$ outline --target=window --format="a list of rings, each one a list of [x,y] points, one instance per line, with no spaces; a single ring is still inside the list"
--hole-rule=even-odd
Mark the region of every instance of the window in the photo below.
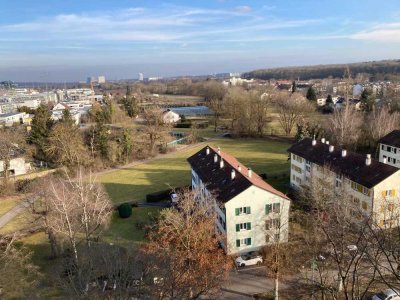
[[[276,229],[280,228],[280,219],[268,219],[270,220],[266,220],[265,225],[265,229],[268,230],[272,229]]]
[[[280,241],[280,234],[278,233],[276,233],[274,237],[275,237],[275,241],[277,242]]]
[[[236,216],[244,214],[250,214],[251,212],[251,211],[250,207],[241,207],[239,208],[235,208],[235,214]]]
[[[384,150],[384,145],[381,145],[381,149]]]
[[[236,224],[236,232],[247,230],[251,230],[251,223],[249,222],[245,223],[242,223]]]
[[[367,202],[363,201],[362,204],[362,206],[363,210],[367,210],[368,209],[368,205]]]
[[[280,203],[274,203],[272,206],[272,211],[275,213],[280,213]]]
[[[391,152],[391,147],[389,146],[387,146],[387,151],[390,152]]]
[[[392,159],[391,157],[388,157],[387,161],[390,163]]]
[[[237,239],[236,242],[236,246],[238,247],[251,245],[251,238],[246,238],[244,239]]]
[[[389,204],[388,207],[389,212],[393,212],[394,210],[394,204]]]
[[[265,207],[265,212],[267,216],[272,210],[272,204],[267,204]]]
[[[302,169],[299,167],[293,164],[292,165],[292,169],[297,172],[297,173],[302,174]]]
[[[352,189],[353,189],[357,191],[366,195],[370,196],[370,190],[367,188],[363,186],[352,181],[351,184]]]
[[[301,163],[303,163],[303,158],[297,155],[293,154],[292,155],[293,159],[298,162]]]
[[[307,172],[311,172],[311,166],[307,165],[306,166],[306,170]]]
[[[397,148],[393,148],[394,155],[395,154],[397,154]]]
[[[270,242],[270,236],[268,235],[266,235],[265,242],[268,243]]]
[[[395,197],[396,193],[396,191],[397,190],[394,189],[390,190],[382,191],[382,198],[391,197]]]

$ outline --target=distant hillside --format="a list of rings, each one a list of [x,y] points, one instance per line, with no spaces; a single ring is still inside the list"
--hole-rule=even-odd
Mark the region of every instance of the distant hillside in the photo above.
[[[378,80],[390,80],[394,76],[397,80],[400,75],[400,60],[387,60],[383,61],[378,61],[357,63],[345,64],[322,65],[293,67],[287,67],[267,69],[260,69],[242,74],[244,78],[269,79],[286,79],[290,80],[299,78],[301,80],[328,78],[330,75],[334,78],[342,78],[346,67],[348,66],[353,77],[359,73],[367,73],[373,76]]]

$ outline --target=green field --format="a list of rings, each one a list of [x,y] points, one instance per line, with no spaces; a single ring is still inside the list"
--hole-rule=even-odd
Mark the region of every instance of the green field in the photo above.
[[[167,157],[157,159],[148,163],[108,173],[100,177],[100,181],[103,183],[113,202],[118,203],[126,201],[132,201],[145,202],[145,196],[149,193],[167,189],[169,187],[177,187],[190,185],[190,167],[185,159],[205,146],[201,145],[192,149],[171,154]],[[209,142],[213,146],[220,146],[222,150],[234,156],[240,161],[258,173],[265,173],[269,175],[289,171],[288,156],[286,151],[289,147],[289,144],[267,140],[245,139],[222,139]],[[281,187],[282,183],[279,179],[277,183]]]
[[[120,218],[117,211],[113,214],[112,221],[109,229],[105,233],[104,237],[105,241],[111,243],[115,243],[119,245],[129,246],[131,247],[136,245],[144,240],[145,232],[145,226],[149,225],[153,217],[157,216],[161,208],[142,208],[133,208],[132,216],[128,218],[124,219]]]

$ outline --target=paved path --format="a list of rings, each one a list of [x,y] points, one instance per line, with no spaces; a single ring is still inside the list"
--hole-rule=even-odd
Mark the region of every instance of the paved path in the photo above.
[[[29,200],[23,200],[13,208],[6,213],[0,217],[0,228],[4,227],[7,224],[12,220],[24,210],[29,207],[30,203]]]

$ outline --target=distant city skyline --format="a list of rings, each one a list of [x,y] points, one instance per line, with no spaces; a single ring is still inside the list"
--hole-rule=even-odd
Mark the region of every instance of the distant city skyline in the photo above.
[[[343,0],[328,1],[324,0],[280,0],[253,1],[215,0],[195,3],[181,0],[169,1],[120,1],[90,0],[83,1],[15,0],[2,5],[0,12],[0,80],[29,81],[84,81],[93,74],[103,74],[107,79],[136,79],[141,72],[146,77],[165,77],[185,75],[201,75],[224,72],[242,72],[262,68],[321,64],[344,63],[400,58],[400,8],[398,0],[373,1]]]

